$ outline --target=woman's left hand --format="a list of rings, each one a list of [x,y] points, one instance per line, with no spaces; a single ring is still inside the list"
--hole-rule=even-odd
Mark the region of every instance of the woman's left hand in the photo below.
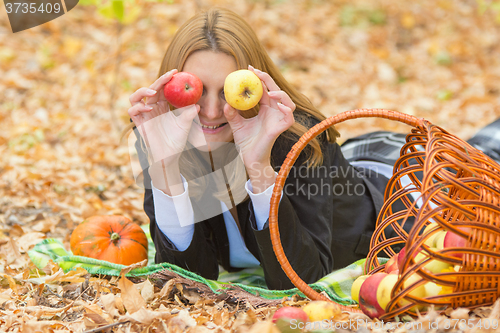
[[[246,119],[227,103],[224,108],[225,116],[233,132],[235,144],[239,147],[244,163],[251,178],[253,174],[261,173],[264,168],[270,165],[270,156],[272,147],[278,136],[292,126],[294,122],[293,112],[296,106],[288,95],[278,87],[270,75],[266,73],[249,66],[249,70],[253,71],[263,82],[263,95],[260,101],[260,107],[258,115],[254,117]]]

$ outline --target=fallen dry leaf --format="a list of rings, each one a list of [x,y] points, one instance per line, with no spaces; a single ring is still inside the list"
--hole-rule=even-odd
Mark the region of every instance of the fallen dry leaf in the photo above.
[[[105,309],[108,314],[114,318],[119,316],[120,314],[118,309],[116,305],[116,296],[111,293],[107,293],[109,294],[105,294],[101,295],[100,299],[103,304]]]
[[[118,283],[118,285],[121,291],[121,297],[123,301],[123,304],[128,313],[132,314],[142,308],[146,308],[146,303],[140,292],[137,289],[134,283],[133,283],[123,275],[122,275]]]
[[[327,116],[351,109],[379,107],[393,109],[427,119],[464,139],[471,137],[477,130],[500,116],[500,29],[495,6],[479,10],[478,1],[422,0],[407,2],[389,0],[353,1],[184,0],[161,2],[126,2],[140,7],[136,21],[117,30],[116,24],[103,18],[94,7],[79,4],[67,14],[40,26],[12,35],[5,13],[0,16],[0,153],[0,332],[83,332],[91,327],[106,327],[113,332],[163,332],[189,330],[193,332],[224,332],[273,331],[269,318],[282,301],[255,306],[231,303],[199,292],[175,277],[156,287],[146,279],[131,279],[90,276],[81,269],[66,274],[52,261],[43,269],[36,269],[26,253],[43,238],[57,238],[69,249],[70,232],[87,217],[98,214],[124,214],[140,224],[149,223],[142,207],[144,190],[135,182],[133,170],[134,151],[130,154],[127,135],[122,141],[122,131],[128,123],[129,95],[140,87],[149,86],[156,78],[163,54],[178,27],[196,12],[213,5],[228,7],[240,14],[250,23],[287,80]],[[339,141],[375,130],[410,131],[406,125],[379,119],[350,120],[337,126],[342,136]],[[493,307],[481,307],[468,314],[464,310],[448,311],[455,318],[499,318],[499,302]],[[418,319],[426,324],[446,317],[433,310]],[[301,307],[309,301],[293,298],[282,303]],[[226,295],[242,295],[237,288]],[[480,1],[485,4],[493,4],[499,1]]]
[[[155,311],[149,310],[145,308],[141,308],[133,313],[130,313],[120,317],[120,321],[125,321],[129,320],[138,323],[148,326],[156,319],[168,319],[173,316],[167,311]],[[194,326],[192,319],[188,314],[181,314],[182,310],[175,318],[179,318],[171,324],[173,325],[179,325],[184,328]],[[186,325],[185,321],[190,322]],[[180,313],[182,316],[178,317]]]

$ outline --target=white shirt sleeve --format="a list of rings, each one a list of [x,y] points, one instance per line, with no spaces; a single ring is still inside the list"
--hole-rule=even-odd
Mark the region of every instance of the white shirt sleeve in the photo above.
[[[274,183],[261,193],[255,194],[251,191],[253,190],[250,179],[245,183],[245,188],[252,202],[254,212],[258,230],[262,230],[269,217],[270,206],[270,202],[275,183]],[[281,193],[280,202],[283,195],[283,190]],[[279,173],[275,172],[276,176]]]
[[[184,177],[181,175],[184,187],[184,191],[182,194],[174,196],[169,196],[162,191],[154,187],[153,183],[151,183],[152,189],[156,222],[159,228],[176,247],[179,251],[183,251],[188,248],[192,240],[194,232],[194,212],[188,194],[188,184]]]

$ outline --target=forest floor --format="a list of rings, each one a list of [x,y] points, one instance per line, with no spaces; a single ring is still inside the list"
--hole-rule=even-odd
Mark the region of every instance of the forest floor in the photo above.
[[[237,0],[175,0],[170,3],[143,2],[135,22],[121,27],[100,15],[92,6],[79,5],[64,16],[38,27],[12,34],[5,14],[0,15],[0,220],[0,332],[80,332],[119,322],[111,331],[124,332],[202,331],[273,331],[270,318],[275,308],[234,308],[212,300],[181,301],[145,280],[131,288],[126,279],[91,277],[81,270],[64,275],[52,264],[41,270],[36,268],[27,255],[28,250],[45,238],[59,238],[68,249],[71,232],[84,219],[92,215],[123,214],[140,224],[149,223],[142,207],[143,189],[134,181],[126,135],[123,139],[121,134],[128,123],[129,95],[140,87],[148,86],[156,79],[163,54],[176,29],[197,11],[212,5],[226,6],[240,14],[250,23],[287,80],[307,96],[327,116],[358,108],[386,108],[425,118],[463,139],[468,139],[479,129],[500,116],[500,24],[494,7],[481,10],[477,3],[492,3],[487,1],[419,0],[410,2],[385,0]],[[350,120],[338,126],[341,141],[373,130],[387,130],[408,133],[408,126],[381,119]],[[488,308],[475,311],[475,318],[499,315]],[[134,316],[123,312],[124,305],[143,309]],[[460,318],[469,316],[462,311],[451,315]],[[137,296],[136,289],[141,291],[142,302]]]

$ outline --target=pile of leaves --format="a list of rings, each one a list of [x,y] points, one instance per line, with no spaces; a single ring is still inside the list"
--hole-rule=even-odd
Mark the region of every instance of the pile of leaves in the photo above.
[[[269,319],[276,306],[259,307],[199,296],[196,287],[174,278],[165,284],[149,279],[130,279],[91,276],[81,269],[64,274],[54,263],[38,270],[29,259],[27,251],[44,238],[58,238],[69,248],[70,232],[86,217],[103,214],[123,214],[140,224],[149,223],[142,209],[143,189],[134,181],[127,134],[122,133],[128,123],[128,96],[139,87],[150,85],[156,79],[163,54],[178,27],[197,11],[213,5],[229,7],[247,19],[286,78],[308,97],[327,116],[355,108],[378,107],[396,110],[426,118],[465,139],[499,116],[500,78],[500,31],[493,2],[434,0],[405,2],[385,0],[364,1],[296,0],[179,0],[164,2],[127,1],[134,13],[127,23],[108,18],[93,6],[79,5],[62,17],[38,27],[12,34],[5,14],[0,15],[0,255],[0,330],[10,332],[108,332],[243,331],[275,331]],[[373,130],[409,131],[407,126],[379,119],[364,119],[338,125],[342,140]],[[449,318],[498,318],[498,309],[484,308],[469,314],[467,310],[448,311]],[[308,301],[295,298],[282,303],[300,306]],[[443,317],[433,312],[420,320],[430,321]],[[371,327],[359,329],[377,331]]]

